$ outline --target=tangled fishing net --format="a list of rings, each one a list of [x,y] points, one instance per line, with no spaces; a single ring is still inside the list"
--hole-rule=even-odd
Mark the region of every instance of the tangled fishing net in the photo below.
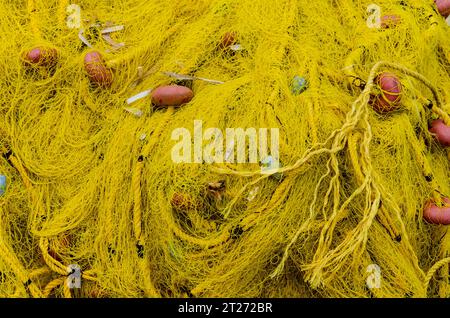
[[[0,171],[2,184],[0,200],[0,297],[449,297],[450,232],[445,224],[433,224],[424,219],[425,206],[431,202],[442,213],[448,213],[450,165],[449,152],[428,129],[436,118],[450,126],[450,29],[432,1],[362,0],[291,0],[253,1],[239,0],[159,1],[118,0],[80,1],[0,0]],[[205,128],[279,128],[280,168],[263,173],[260,163],[177,163],[172,160],[173,130],[183,127],[193,133],[195,120],[200,120]],[[180,107],[153,107],[150,95],[127,102],[127,98],[172,83],[191,87],[194,98]],[[368,27],[369,7],[373,2],[381,8],[383,15],[396,15],[380,27]],[[102,54],[104,71],[88,76],[84,57],[94,50]],[[68,21],[71,3],[81,7],[80,27],[70,27]],[[380,88],[388,76],[399,78],[401,89],[388,94]],[[81,288],[70,288],[66,281],[75,265],[81,270]],[[380,285],[373,288],[367,282],[371,266],[379,269]],[[23,57],[34,47],[46,54],[38,64]],[[304,86],[293,88],[293,78]]]

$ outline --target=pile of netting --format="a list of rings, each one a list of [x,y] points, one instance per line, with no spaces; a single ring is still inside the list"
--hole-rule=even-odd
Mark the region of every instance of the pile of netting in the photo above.
[[[27,1],[1,0],[0,9],[0,297],[450,297],[450,232],[442,219],[448,218],[450,164],[448,148],[428,128],[437,119],[450,126],[450,28],[432,0],[403,1],[391,0],[197,0],[171,0]],[[225,162],[177,162],[173,157],[175,143],[173,132],[182,127],[191,134],[190,151],[207,149],[211,139],[194,144],[194,121],[201,121],[204,132],[207,128],[279,128],[279,166],[265,171],[260,162],[237,163],[230,151]],[[191,89],[194,97],[181,105],[155,106],[151,92],[158,87],[177,84]],[[379,74],[394,74],[402,84],[396,99],[380,101],[373,98],[380,89]],[[100,72],[94,75],[85,64],[85,55],[100,52]],[[423,218],[431,203],[440,214],[438,225]],[[375,111],[375,103],[397,105],[393,111]],[[30,57],[33,47],[46,56]]]

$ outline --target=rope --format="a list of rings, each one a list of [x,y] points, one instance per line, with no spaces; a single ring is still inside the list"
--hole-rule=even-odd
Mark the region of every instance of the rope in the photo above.
[[[44,287],[43,294],[45,298],[48,298],[53,290],[58,287],[66,281],[66,278],[64,277],[60,277],[56,279],[55,279],[50,282]]]

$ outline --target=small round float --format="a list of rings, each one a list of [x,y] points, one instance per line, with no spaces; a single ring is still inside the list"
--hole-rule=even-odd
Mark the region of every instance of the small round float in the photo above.
[[[430,133],[432,133],[435,137],[438,142],[444,147],[449,147],[450,145],[450,126],[447,126],[443,120],[441,119],[436,119],[431,123],[431,127],[429,129]]]
[[[170,200],[171,205],[175,210],[184,211],[195,209],[197,205],[193,198],[188,194],[184,193],[177,192],[172,195],[171,202]]]
[[[191,101],[193,97],[193,93],[191,89],[187,87],[178,85],[170,85],[168,86],[163,86],[159,87],[152,91],[151,96],[153,105],[158,108],[170,106],[180,106]]]
[[[236,37],[237,37],[235,32],[226,32],[222,37],[220,44],[220,48],[224,49],[228,48],[233,45],[236,44]]]
[[[385,15],[381,17],[381,28],[384,29],[392,28],[400,24],[401,23],[401,19],[400,16],[393,14],[395,15]]]
[[[111,70],[107,68],[105,64],[102,56],[100,52],[96,51],[92,51],[85,54],[84,63],[85,70],[91,82],[101,87],[107,87],[111,86],[113,78]]]
[[[435,0],[436,5],[439,12],[444,18],[447,18],[449,15],[450,17],[450,0]]]
[[[57,64],[58,55],[58,51],[54,48],[45,47],[39,46],[41,47],[36,47],[24,53],[23,58],[26,63],[31,65],[47,67],[52,67]]]

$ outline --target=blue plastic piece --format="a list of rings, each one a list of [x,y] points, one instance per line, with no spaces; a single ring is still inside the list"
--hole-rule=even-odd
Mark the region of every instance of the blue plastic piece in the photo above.
[[[307,80],[303,77],[297,75],[293,78],[291,86],[291,90],[294,95],[299,95],[307,89],[308,85],[308,84]]]
[[[269,155],[260,161],[261,167],[261,171],[264,172],[264,171],[267,173],[271,170],[279,168],[281,168],[281,163],[276,164],[274,161],[275,161],[273,157]],[[276,179],[276,180],[281,181],[283,178],[283,174],[278,172],[273,174],[270,176]]]

